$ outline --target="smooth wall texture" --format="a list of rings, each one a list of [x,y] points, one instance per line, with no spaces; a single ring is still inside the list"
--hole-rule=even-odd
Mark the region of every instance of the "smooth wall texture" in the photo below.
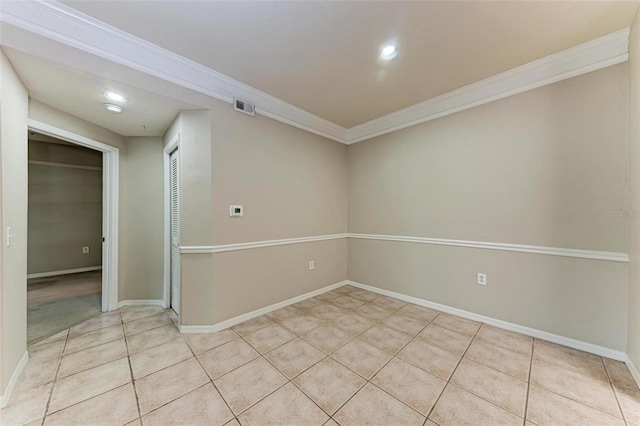
[[[637,372],[640,367],[640,70],[640,13],[638,13],[632,25],[629,41],[629,86],[630,90],[629,131],[629,185],[628,189],[629,207],[628,228],[629,250],[629,272],[628,315],[627,353]]]
[[[1,186],[2,245],[5,246],[7,227],[11,227],[14,235],[12,245],[2,248],[0,290],[1,309],[0,316],[1,321],[0,342],[0,393],[4,397],[8,384],[26,350],[27,316],[26,296],[27,218],[27,136],[28,94],[26,88],[19,78],[5,54],[0,50],[0,161]]]
[[[149,299],[163,299],[164,265],[164,198],[163,141],[158,137],[132,137],[126,139],[126,160],[124,164],[126,180],[120,189],[124,191],[124,201],[126,238],[124,242],[126,255],[124,293],[119,295],[120,300]]]
[[[91,267],[101,267],[102,261],[102,153],[82,147],[35,141],[29,141],[28,192],[29,205],[28,212],[28,239],[27,270],[28,274],[45,273]],[[83,246],[89,246],[89,253],[82,253]],[[61,164],[69,166],[88,166],[92,168],[65,167]]]
[[[626,217],[617,214],[627,208],[628,69],[625,63],[543,87],[348,147],[349,189],[349,232],[507,243],[620,252],[627,251]],[[509,254],[461,248],[349,239],[349,279],[549,332],[624,351],[627,325],[627,265],[623,263],[565,259],[539,255]],[[488,273],[488,286],[477,288],[475,272]]]

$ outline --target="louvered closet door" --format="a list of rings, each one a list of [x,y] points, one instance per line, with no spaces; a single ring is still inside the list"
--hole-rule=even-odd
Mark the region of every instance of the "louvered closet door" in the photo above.
[[[170,175],[170,206],[171,258],[170,264],[171,268],[171,281],[170,286],[171,296],[171,301],[170,306],[179,316],[180,312],[180,263],[179,240],[180,233],[179,226],[179,158],[177,150],[171,154],[170,159],[171,172]]]

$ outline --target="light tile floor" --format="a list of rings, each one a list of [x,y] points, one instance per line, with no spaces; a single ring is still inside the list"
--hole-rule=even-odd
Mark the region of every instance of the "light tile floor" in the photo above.
[[[640,391],[622,363],[346,286],[213,334],[179,334],[169,314],[159,306],[130,307],[101,315],[28,348],[31,358],[18,384],[10,405],[0,413],[2,425],[160,425],[164,424],[213,425],[400,425],[404,424],[427,425],[625,425],[640,425]]]

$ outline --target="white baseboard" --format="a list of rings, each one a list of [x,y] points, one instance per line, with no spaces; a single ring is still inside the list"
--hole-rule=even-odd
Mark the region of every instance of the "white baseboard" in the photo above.
[[[441,311],[472,320],[482,322],[499,328],[537,338],[609,358],[620,361],[624,361],[628,358],[624,352],[615,350],[586,342],[550,333],[540,330],[492,318],[448,306],[406,295],[351,281],[347,281],[349,285],[418,305]]]
[[[28,351],[25,351],[21,359],[15,369],[4,393],[0,398],[0,408],[4,408],[8,405],[13,392],[18,380],[25,368],[28,362],[29,358]]]
[[[127,306],[133,306],[148,305],[161,306],[166,309],[166,307],[163,299],[136,299],[134,300],[125,300],[118,302],[118,309]]]
[[[342,281],[302,295],[247,313],[224,321],[213,325],[180,325],[180,333],[214,333],[268,313],[310,298],[346,285],[348,281]]]
[[[624,361],[635,381],[638,386],[639,388],[640,386],[640,372],[637,367],[629,357],[630,356],[626,355]]]
[[[72,269],[46,272],[30,274],[27,275],[27,279],[38,278],[48,277],[53,276],[70,274],[77,273],[94,271],[98,270],[102,270],[102,266],[95,266],[91,267],[88,267]]]

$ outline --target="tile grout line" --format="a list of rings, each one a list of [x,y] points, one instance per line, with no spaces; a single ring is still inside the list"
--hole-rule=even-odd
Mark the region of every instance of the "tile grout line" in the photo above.
[[[608,368],[606,363],[604,361],[603,357],[600,357],[602,363],[604,367],[606,373],[609,380],[609,384],[613,393],[619,410],[623,420],[626,424],[630,423],[627,420],[625,413],[622,409],[618,395],[615,389],[615,387],[613,383],[613,378],[611,373]]]
[[[533,364],[536,338],[533,338],[531,342],[531,352],[529,365],[529,369],[527,381],[527,389],[525,401],[524,414],[524,419],[523,426],[526,426],[527,418],[528,417],[529,401],[531,385],[531,377],[533,368]]]
[[[131,356],[129,348],[129,337],[126,332],[125,327],[125,322],[123,317],[121,313],[121,319],[122,329],[124,337],[127,350],[127,359],[130,372],[131,381],[134,392],[134,394],[136,401],[136,406],[138,414],[138,419],[142,425],[142,416],[140,406],[138,393],[136,385],[136,380],[134,379],[133,370],[131,362]]]
[[[49,414],[49,409],[51,401],[53,396],[54,390],[58,380],[58,376],[61,365],[62,360],[66,346],[68,342],[70,333],[70,328],[69,328],[66,335],[64,344],[61,352],[59,356],[58,363],[52,384],[51,390],[50,390],[42,420],[42,425],[44,425],[46,418]]]

